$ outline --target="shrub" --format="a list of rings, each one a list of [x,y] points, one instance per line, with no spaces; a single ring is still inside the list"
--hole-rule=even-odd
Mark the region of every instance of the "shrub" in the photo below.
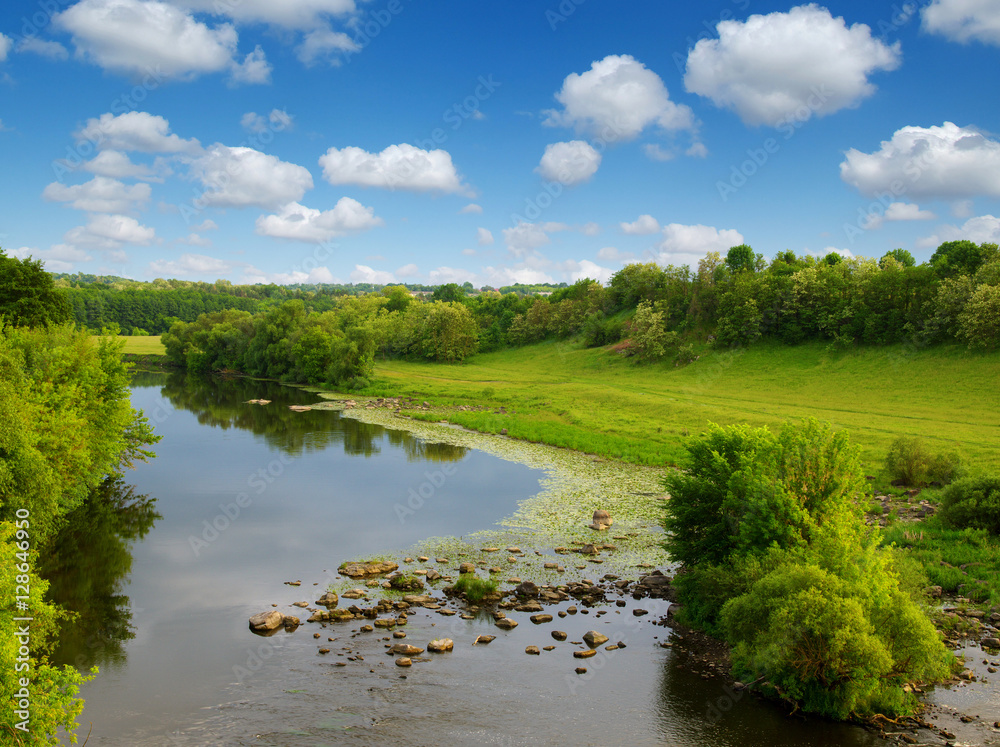
[[[909,486],[925,486],[935,482],[946,484],[951,482],[958,476],[960,469],[960,457],[954,452],[932,454],[921,439],[913,437],[900,436],[891,444],[886,457],[886,470],[892,481]]]
[[[581,329],[582,338],[586,347],[600,347],[617,342],[622,338],[623,326],[620,320],[605,316],[600,312],[593,312],[587,316]]]
[[[995,535],[1000,535],[1000,475],[963,478],[946,487],[941,500],[941,519],[948,525],[954,528],[963,528],[984,529]]]

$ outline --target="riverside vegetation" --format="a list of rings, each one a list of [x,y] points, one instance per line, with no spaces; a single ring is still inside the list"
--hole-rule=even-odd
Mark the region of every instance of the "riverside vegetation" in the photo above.
[[[76,331],[71,324],[57,324],[66,319],[66,304],[38,262],[11,260],[0,254],[0,404],[0,628],[6,633],[0,641],[0,731],[4,745],[59,744],[60,731],[75,742],[76,719],[83,707],[77,688],[90,677],[70,666],[56,667],[47,660],[56,643],[57,623],[73,614],[47,601],[48,582],[38,574],[49,545],[69,514],[83,505],[91,492],[138,460],[153,456],[145,447],[157,441],[142,413],[133,411],[129,403],[128,372],[121,359],[121,343],[109,338],[94,339],[85,331]],[[14,637],[15,617],[30,617],[27,642]],[[18,596],[29,596],[26,607],[17,606]],[[20,647],[26,643],[30,652],[26,657]]]
[[[735,671],[798,707],[838,718],[910,713],[916,705],[905,685],[945,678],[955,665],[927,618],[926,574],[933,562],[976,537],[998,571],[996,537],[956,522],[957,509],[927,521],[927,534],[904,534],[897,550],[888,543],[897,527],[868,528],[861,517],[872,493],[860,465],[881,463],[897,435],[923,436],[936,453],[958,448],[972,471],[998,468],[997,426],[982,419],[996,408],[997,346],[1000,341],[1000,257],[994,244],[946,242],[920,267],[900,249],[879,260],[799,257],[786,251],[767,263],[747,245],[705,257],[696,271],[629,264],[604,286],[585,280],[541,298],[487,291],[471,297],[457,286],[441,286],[427,302],[398,286],[340,299],[323,311],[302,297],[255,314],[231,308],[173,324],[161,338],[169,360],[192,371],[224,371],[338,387],[369,395],[434,397],[436,405],[412,408],[406,414],[610,456],[636,463],[682,467],[669,481],[668,545],[685,570],[677,581],[688,619],[731,643]],[[995,492],[978,484],[964,487],[956,505],[990,505]],[[807,414],[848,427],[858,443],[820,423],[784,424]],[[903,443],[874,481],[881,490],[906,452]],[[683,544],[700,531],[713,538],[707,555]],[[714,426],[698,437],[706,421],[751,424]],[[952,578],[944,591],[958,591],[962,585]]]

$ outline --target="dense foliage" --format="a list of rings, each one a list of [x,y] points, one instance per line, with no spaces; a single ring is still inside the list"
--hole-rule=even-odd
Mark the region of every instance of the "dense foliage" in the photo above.
[[[952,661],[911,589],[904,584],[893,551],[880,546],[878,533],[864,524],[859,502],[867,489],[858,451],[844,434],[811,420],[797,425],[787,424],[778,434],[745,426],[715,427],[690,442],[687,470],[675,472],[665,480],[672,497],[667,506],[668,549],[684,567],[676,582],[685,620],[724,637],[731,646],[734,674],[803,709],[839,719],[913,712],[915,699],[903,689],[907,683],[937,680],[948,675]]]
[[[946,488],[941,499],[941,519],[948,526],[960,529],[984,529],[995,535],[1000,535],[1000,476],[992,475],[962,478]]]
[[[920,438],[899,436],[890,445],[886,458],[886,471],[894,484],[917,487],[932,485],[939,487],[952,482],[961,472],[961,459],[956,451],[933,453]]]
[[[88,333],[76,331],[70,326],[12,327],[0,323],[0,567],[0,629],[15,630],[16,597],[23,593],[18,587],[30,587],[30,669],[20,672],[15,671],[19,642],[10,634],[0,640],[0,694],[5,744],[58,744],[56,733],[61,728],[72,733],[74,720],[83,704],[75,695],[84,677],[71,667],[59,668],[47,664],[56,623],[64,614],[45,600],[47,584],[36,572],[41,553],[71,512],[83,503],[90,490],[135,461],[152,455],[144,447],[156,440],[141,412],[133,412],[129,400],[127,370],[121,359],[120,342],[106,337],[95,342]],[[24,719],[15,717],[15,693],[21,689],[20,678],[30,678],[30,737],[13,726]]]
[[[0,249],[0,318],[6,319],[8,324],[33,326],[69,321],[70,309],[64,293],[56,289],[51,275],[45,272],[40,261],[7,257]]]

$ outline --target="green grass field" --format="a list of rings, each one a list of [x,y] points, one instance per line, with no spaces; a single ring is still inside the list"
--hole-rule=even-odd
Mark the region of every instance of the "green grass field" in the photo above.
[[[965,463],[975,468],[1000,469],[1000,353],[973,353],[958,347],[942,347],[914,352],[899,346],[830,352],[823,343],[791,347],[763,344],[738,352],[708,351],[690,365],[676,369],[671,364],[639,365],[601,349],[584,349],[577,344],[554,342],[479,356],[466,363],[450,365],[399,361],[378,362],[372,385],[362,393],[388,396],[409,395],[442,409],[454,404],[504,406],[510,415],[485,412],[412,413],[428,420],[441,419],[491,433],[506,428],[511,436],[646,464],[675,464],[682,459],[683,435],[701,431],[709,421],[722,424],[745,423],[775,427],[787,420],[812,416],[848,430],[874,472],[880,467],[889,444],[897,435],[920,436],[934,450],[958,449]]]
[[[165,355],[166,352],[159,335],[155,336],[120,336],[120,339],[125,341],[124,353],[134,355]]]

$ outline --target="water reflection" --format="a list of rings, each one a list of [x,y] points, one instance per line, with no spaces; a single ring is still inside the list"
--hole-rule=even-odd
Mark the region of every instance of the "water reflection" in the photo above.
[[[200,424],[227,430],[233,428],[249,431],[264,438],[267,444],[293,456],[320,451],[339,444],[348,455],[370,457],[381,452],[379,443],[384,436],[393,445],[403,448],[409,462],[458,462],[466,456],[468,449],[450,444],[425,442],[404,431],[390,430],[327,411],[298,412],[288,409],[288,405],[316,403],[316,395],[271,381],[229,377],[210,377],[177,372],[168,374],[137,372],[133,374],[133,387],[161,386],[161,393],[176,408],[193,412]],[[246,404],[251,399],[270,399],[269,405]]]
[[[120,479],[109,479],[91,493],[86,502],[70,514],[66,525],[43,555],[45,564],[40,568],[42,576],[50,581],[49,597],[64,608],[76,613],[73,620],[63,621],[53,657],[55,661],[85,668],[95,665],[122,665],[125,658],[124,643],[134,637],[129,597],[122,593],[132,567],[132,545],[146,535],[161,516],[154,508],[155,500],[147,495],[136,495],[134,488]]]

